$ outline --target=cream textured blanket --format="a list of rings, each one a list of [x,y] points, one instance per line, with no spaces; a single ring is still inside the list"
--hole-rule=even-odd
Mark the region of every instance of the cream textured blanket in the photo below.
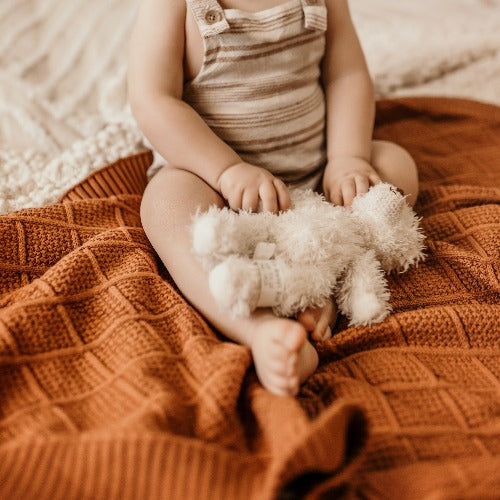
[[[44,205],[58,200],[65,191],[102,166],[142,148],[142,138],[127,108],[125,83],[127,41],[139,0],[3,0],[0,4],[0,199],[0,213]],[[350,0],[352,12],[380,96],[416,94],[455,95],[500,103],[500,0],[399,0]]]

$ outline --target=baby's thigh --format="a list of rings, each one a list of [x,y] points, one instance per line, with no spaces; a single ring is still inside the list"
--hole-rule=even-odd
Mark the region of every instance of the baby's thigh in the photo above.
[[[383,181],[390,183],[401,189],[407,197],[407,201],[411,206],[415,203],[418,193],[418,176],[417,167],[412,157],[406,149],[394,143],[387,141],[374,140],[372,143],[372,152],[371,163]]]
[[[220,195],[199,177],[189,171],[167,166],[157,172],[146,186],[141,205],[141,219],[145,232],[155,247],[155,240],[163,240],[167,234],[171,242],[174,237],[179,244],[189,238],[187,228],[191,223],[192,217],[197,210],[205,210],[212,205],[223,206],[224,202]]]

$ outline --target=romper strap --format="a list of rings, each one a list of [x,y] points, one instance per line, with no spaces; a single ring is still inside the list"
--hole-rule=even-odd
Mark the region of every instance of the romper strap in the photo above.
[[[202,36],[206,38],[220,33],[229,29],[229,25],[224,15],[224,11],[217,0],[186,0],[187,3],[192,11]]]
[[[326,31],[327,27],[327,11],[324,0],[301,0],[305,21],[305,27],[311,30]]]

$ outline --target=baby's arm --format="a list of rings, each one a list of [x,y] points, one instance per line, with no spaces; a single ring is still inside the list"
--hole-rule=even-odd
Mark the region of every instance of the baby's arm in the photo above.
[[[290,202],[286,186],[265,169],[244,162],[235,151],[215,135],[193,108],[182,101],[186,10],[185,0],[142,0],[130,43],[128,82],[130,104],[140,128],[156,149],[171,165],[194,173],[222,195],[233,209],[242,208],[256,210],[260,199],[265,210],[275,211],[288,209]]]
[[[327,106],[327,149],[328,161],[323,181],[323,187],[326,197],[334,203],[349,205],[356,194],[365,193],[371,185],[381,180],[370,164],[374,115],[374,91],[362,49],[350,16],[347,0],[327,0],[328,13],[327,44],[322,70]]]

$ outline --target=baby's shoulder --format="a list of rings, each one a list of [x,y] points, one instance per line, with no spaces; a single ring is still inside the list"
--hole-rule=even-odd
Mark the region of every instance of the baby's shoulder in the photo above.
[[[139,19],[143,14],[148,17],[150,21],[154,21],[160,23],[168,22],[169,19],[175,18],[180,14],[185,15],[186,9],[186,0],[140,0],[138,12]]]

